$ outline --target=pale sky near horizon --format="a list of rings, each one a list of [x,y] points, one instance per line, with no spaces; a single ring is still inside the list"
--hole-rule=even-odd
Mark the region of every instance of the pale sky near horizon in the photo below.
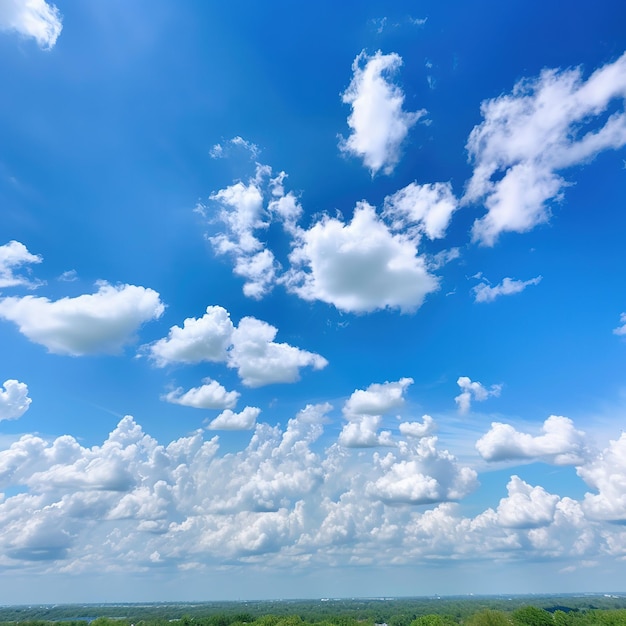
[[[620,591],[626,572],[626,215],[626,5],[615,0],[563,3],[533,1],[300,3],[139,0],[0,0],[0,518],[0,604],[600,591]]]

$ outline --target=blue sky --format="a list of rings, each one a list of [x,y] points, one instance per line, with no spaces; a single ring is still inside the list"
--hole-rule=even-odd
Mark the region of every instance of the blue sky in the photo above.
[[[0,406],[0,603],[28,602],[178,600],[619,590],[626,554],[626,384],[625,198],[626,186],[626,7],[615,1],[560,6],[550,2],[376,2],[335,4],[163,2],[9,0],[0,6]]]

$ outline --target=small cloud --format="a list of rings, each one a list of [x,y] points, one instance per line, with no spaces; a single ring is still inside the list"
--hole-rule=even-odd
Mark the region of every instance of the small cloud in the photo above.
[[[78,274],[76,270],[72,269],[64,272],[56,279],[63,282],[73,282],[77,280],[78,280]]]
[[[17,274],[16,270],[30,264],[36,264],[41,263],[43,259],[40,255],[35,255],[30,253],[23,243],[13,240],[7,244],[0,246],[0,288],[21,286],[31,288],[35,288],[43,284],[39,281],[32,280],[26,276]],[[25,269],[28,272],[30,268]]]
[[[536,277],[525,281],[516,280],[507,277],[502,280],[502,282],[492,287],[487,282],[483,282],[473,288],[475,296],[475,302],[492,302],[498,297],[504,295],[511,295],[522,292],[526,287],[539,284],[543,277],[540,275]],[[480,272],[474,277],[481,278]]]
[[[498,397],[501,391],[502,385],[493,385],[488,389],[483,386],[480,382],[471,381],[470,377],[462,376],[457,379],[457,385],[461,388],[462,392],[455,399],[461,414],[465,414],[470,410],[472,400],[477,401],[483,401],[492,396]]]
[[[21,417],[28,409],[32,401],[28,396],[28,388],[26,384],[10,378],[3,383],[4,391],[0,386],[0,421],[5,420],[12,420]]]
[[[231,409],[226,409],[207,426],[207,430],[250,430],[254,428],[257,418],[261,411],[261,408],[247,406],[239,413],[234,413]]]
[[[260,152],[259,147],[255,144],[244,139],[240,136],[236,136],[222,143],[217,143],[209,150],[209,154],[212,159],[219,159],[229,157],[234,148],[240,148],[250,153],[250,159],[256,159]]]

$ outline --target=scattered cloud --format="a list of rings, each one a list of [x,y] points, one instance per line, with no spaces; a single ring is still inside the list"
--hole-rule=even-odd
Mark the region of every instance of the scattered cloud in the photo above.
[[[492,286],[487,282],[482,282],[472,288],[475,295],[475,302],[492,302],[498,297],[504,295],[511,295],[522,292],[526,287],[539,284],[542,279],[542,275],[525,281],[513,279],[506,277],[499,284]]]
[[[78,279],[78,275],[77,271],[72,269],[64,272],[60,275],[59,275],[57,280],[61,281],[62,282],[74,282]]]
[[[498,397],[501,391],[502,385],[493,385],[488,389],[479,382],[471,381],[470,377],[462,376],[457,379],[457,384],[462,390],[460,394],[455,397],[455,401],[461,414],[465,414],[470,410],[472,400],[477,401],[483,401],[491,397]]]
[[[365,202],[360,202],[355,209],[352,221],[346,224],[339,218],[324,217],[308,230],[301,232],[299,240],[295,243],[290,258],[292,268],[285,281],[289,290],[306,300],[319,300],[332,304],[340,310],[351,312],[365,312],[387,308],[398,308],[406,312],[415,310],[421,305],[426,295],[437,290],[439,286],[436,278],[428,272],[424,257],[419,256],[415,243],[403,234],[393,234],[376,214],[374,208]]]
[[[580,465],[586,457],[584,432],[575,429],[573,423],[569,418],[551,415],[543,424],[541,430],[543,434],[535,436],[518,431],[511,425],[498,422],[492,422],[490,430],[477,441],[476,448],[482,457],[489,462],[515,460],[539,460],[557,465]]]
[[[28,410],[32,401],[28,394],[28,388],[26,384],[13,379],[9,379],[4,382],[3,386],[4,390],[0,387],[0,421],[18,419]]]
[[[237,404],[240,394],[235,391],[228,391],[220,384],[216,380],[204,379],[202,386],[192,388],[185,392],[182,388],[178,388],[164,395],[162,399],[170,403],[202,409],[231,409]]]
[[[225,410],[208,424],[207,430],[250,430],[254,428],[261,409],[254,407],[246,406],[240,413],[236,413],[229,409]]]
[[[4,0],[0,5],[0,30],[14,31],[25,37],[34,38],[42,49],[48,50],[53,48],[62,30],[61,14],[54,4],[50,4],[43,0]]]
[[[537,79],[519,81],[511,93],[482,103],[481,110],[484,121],[473,129],[468,140],[467,147],[474,169],[464,197],[464,203],[483,201],[488,213],[474,222],[472,231],[473,240],[492,247],[502,232],[526,232],[550,218],[549,203],[561,198],[564,189],[568,184],[558,172],[588,161],[604,150],[620,148],[626,144],[626,114],[623,103],[626,86],[626,53],[618,59],[598,69],[585,82],[580,67],[564,71],[544,70]],[[618,109],[597,126],[599,118],[614,100],[621,100]]]
[[[0,288],[23,286],[30,288],[38,287],[41,283],[32,280],[26,276],[15,274],[15,271],[25,265],[40,263],[42,262],[42,257],[38,255],[34,255],[29,252],[25,245],[20,242],[12,240],[7,244],[0,246]]]
[[[255,144],[246,140],[240,136],[236,136],[222,143],[217,143],[213,145],[209,152],[210,157],[214,159],[219,159],[228,157],[234,148],[239,148],[248,152],[251,159],[256,159],[260,152],[259,147]]]
[[[298,380],[300,368],[309,366],[321,370],[328,362],[321,356],[284,343],[273,342],[279,329],[253,317],[243,317],[235,328],[228,312],[223,307],[209,306],[204,316],[198,319],[189,318],[184,321],[183,327],[173,326],[167,336],[144,348],[159,368],[174,363],[224,362],[229,367],[237,369],[244,385],[255,387],[276,383],[286,383]]]
[[[100,353],[118,353],[127,344],[134,341],[136,332],[141,325],[162,315],[164,307],[157,292],[151,289],[127,284],[115,286],[100,281],[97,293],[83,295],[73,298],[68,297],[53,301],[41,296],[9,297],[0,299],[0,317],[16,324],[23,335],[33,342],[44,346],[52,353],[76,356]]]
[[[410,112],[403,110],[404,96],[402,89],[387,78],[396,73],[403,62],[397,53],[383,55],[380,50],[370,57],[363,51],[355,59],[352,66],[353,76],[350,84],[342,96],[343,102],[351,106],[352,111],[347,121],[352,133],[345,139],[340,140],[340,149],[347,154],[361,158],[373,176],[381,170],[386,174],[390,174],[401,157],[401,147],[411,127],[426,114],[425,110]]]

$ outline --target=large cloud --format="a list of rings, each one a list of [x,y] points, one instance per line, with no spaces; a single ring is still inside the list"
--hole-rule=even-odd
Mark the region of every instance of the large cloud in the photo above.
[[[287,344],[274,342],[278,329],[264,321],[251,317],[243,317],[235,328],[228,312],[223,307],[209,306],[201,319],[189,318],[184,321],[183,327],[173,326],[170,330],[168,337],[157,341],[146,348],[151,358],[161,367],[173,363],[194,363],[206,361],[223,362],[229,367],[236,368],[244,384],[253,387],[276,383],[294,382],[298,380],[300,368],[309,366],[319,370],[328,364],[322,356]]]
[[[535,436],[518,431],[511,425],[498,422],[492,422],[490,430],[477,441],[476,448],[483,458],[488,461],[523,460],[540,460],[558,465],[578,465],[585,459],[585,436],[583,432],[575,429],[572,421],[565,417],[552,415],[544,423],[541,429],[543,434]]]
[[[44,0],[3,0],[0,4],[0,30],[10,30],[15,31],[24,36],[34,38],[42,49],[50,49],[54,46],[62,29],[61,16],[55,4],[49,4]]]
[[[17,241],[11,241],[7,244],[0,246],[0,288],[19,286],[34,287],[38,284],[24,275],[15,274],[15,270],[25,265],[42,262],[42,256],[31,254],[28,250],[25,245]]]
[[[584,82],[580,68],[563,71],[545,69],[537,79],[517,82],[512,93],[482,103],[481,109],[484,121],[472,130],[467,146],[474,168],[465,196],[464,202],[484,201],[488,213],[475,222],[472,230],[474,239],[485,245],[493,245],[502,231],[525,232],[550,218],[549,202],[560,197],[567,183],[558,172],[585,162],[604,150],[620,148],[626,144],[626,114],[623,101],[626,95],[626,53],[614,62],[598,69]],[[597,121],[614,100],[620,100],[616,111],[603,120]]]
[[[50,441],[27,434],[0,453],[0,489],[19,487],[19,494],[0,496],[0,562],[7,566],[54,563],[55,572],[91,573],[109,570],[132,572],[156,566],[170,569],[214,567],[227,563],[293,568],[297,563],[339,565],[371,562],[383,553],[390,564],[413,564],[429,558],[482,559],[590,558],[602,553],[620,553],[620,528],[587,520],[582,507],[571,498],[560,498],[513,476],[498,507],[467,518],[453,502],[477,487],[475,471],[462,465],[430,435],[408,442],[397,440],[391,452],[352,451],[335,444],[325,449],[319,444],[330,405],[309,405],[282,427],[256,423],[248,445],[238,451],[221,452],[216,437],[205,442],[201,430],[162,446],[129,417],[123,418],[101,445],[86,447],[68,435]],[[587,467],[602,490],[625,472],[618,461],[624,450],[616,446]],[[237,421],[223,414],[223,428]],[[258,414],[256,409],[248,407],[242,413]],[[590,501],[583,507],[591,514]]]
[[[10,378],[3,383],[4,390],[0,386],[0,421],[16,419],[22,416],[28,409],[32,401],[28,394],[28,388],[26,384]]]
[[[374,174],[381,170],[387,174],[391,173],[400,158],[400,150],[409,130],[427,111],[409,112],[403,110],[404,95],[400,87],[389,81],[387,77],[393,75],[403,63],[401,57],[395,53],[384,55],[379,51],[370,57],[364,52],[358,55],[352,64],[353,76],[350,84],[342,96],[343,102],[350,105],[352,110],[348,118],[348,124],[351,129],[351,134],[340,142],[340,150],[363,159],[364,165]]]
[[[331,304],[344,311],[363,312],[387,308],[399,308],[404,311],[412,311],[421,305],[426,295],[438,289],[438,280],[428,272],[424,258],[419,256],[415,242],[402,234],[392,234],[387,226],[377,216],[373,207],[362,201],[356,207],[351,221],[347,224],[336,218],[325,217],[308,230],[302,231],[290,257],[293,268],[287,280],[288,288],[306,300],[320,300]]]
[[[158,293],[152,289],[131,285],[114,286],[101,282],[96,293],[52,301],[44,297],[8,297],[0,300],[0,318],[14,322],[28,339],[44,346],[51,352],[76,356],[99,353],[117,353],[128,343],[134,340],[135,333],[143,323],[160,317],[164,309]]]

